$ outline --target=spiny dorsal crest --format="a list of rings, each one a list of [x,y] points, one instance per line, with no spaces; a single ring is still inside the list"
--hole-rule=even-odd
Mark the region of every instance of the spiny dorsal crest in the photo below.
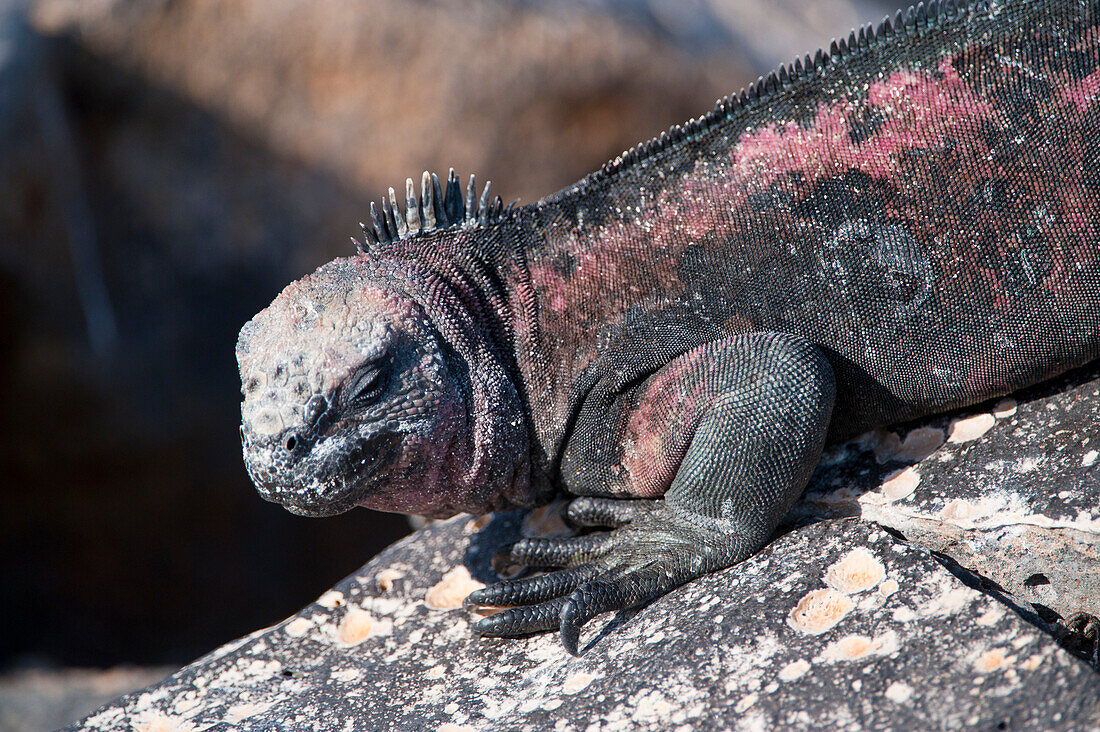
[[[453,167],[449,172],[445,193],[436,174],[425,171],[422,175],[420,197],[416,195],[412,178],[406,180],[405,208],[402,212],[394,189],[389,187],[388,196],[382,198],[380,207],[371,202],[369,223],[360,223],[364,236],[364,242],[354,241],[359,252],[365,253],[396,241],[412,237],[419,233],[460,225],[467,227],[490,224],[499,221],[504,213],[512,209],[514,202],[505,207],[500,196],[490,199],[491,182],[487,182],[479,198],[475,177],[471,174],[464,197]]]

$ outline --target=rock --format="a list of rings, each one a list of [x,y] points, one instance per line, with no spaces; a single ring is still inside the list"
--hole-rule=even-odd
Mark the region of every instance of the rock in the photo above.
[[[31,732],[58,728],[79,719],[119,695],[155,682],[171,671],[169,667],[140,668],[136,667],[117,667],[105,670],[81,669],[48,669],[40,668],[9,671],[0,676],[0,730],[7,732]]]
[[[803,516],[859,516],[900,533],[910,541],[947,556],[1038,611],[1067,618],[1081,612],[1100,616],[1100,421],[1100,369],[1094,366],[1003,400],[997,400],[922,424],[900,441],[886,431],[833,449],[827,454],[803,505],[797,511]],[[882,452],[880,445],[910,442],[914,433],[941,435],[921,459],[914,461],[902,450]],[[852,459],[871,446],[879,461]]]
[[[41,30],[76,35],[97,54],[208,109],[277,152],[332,174],[375,199],[425,169],[491,178],[504,199],[535,200],[577,180],[623,150],[708,109],[713,100],[738,89],[756,75],[730,43],[703,58],[597,9],[496,0],[446,0],[430,3],[378,0],[367,5],[346,0],[269,0],[221,5],[204,2],[37,0],[34,16]]]
[[[257,728],[279,723],[298,729],[586,730],[715,727],[737,728],[1015,728],[1076,729],[1100,726],[1100,674],[1057,643],[1058,632],[1032,604],[1028,593],[1047,586],[1044,606],[1062,612],[1096,607],[1086,580],[1097,577],[1094,519],[1079,514],[1097,506],[1091,447],[1100,436],[1099,368],[1018,395],[1018,408],[998,404],[926,422],[919,427],[947,437],[918,464],[907,469],[875,445],[905,443],[904,439],[866,438],[831,449],[785,532],[748,562],[690,583],[640,609],[599,618],[583,632],[580,658],[567,655],[554,633],[516,640],[479,640],[470,635],[471,616],[462,609],[431,609],[425,598],[457,583],[464,590],[495,578],[489,564],[496,551],[520,534],[522,518],[518,511],[483,522],[463,516],[429,526],[387,550],[294,617],[221,648],[145,691],[126,696],[84,720],[83,729],[108,730],[157,723],[184,728],[231,723]],[[1041,570],[1049,583],[1026,582]]]
[[[515,533],[515,515],[508,515],[474,535],[468,516],[434,525],[392,547],[293,618],[215,651],[148,690],[127,696],[85,719],[82,729],[128,729],[144,723],[191,729],[228,721],[256,729],[279,722],[295,729],[562,729],[669,729],[685,724],[751,728],[860,726],[864,728],[992,727],[1070,729],[1100,723],[1100,677],[1035,626],[1035,614],[977,591],[970,575],[955,576],[926,550],[905,544],[883,530],[849,519],[821,522],[788,533],[743,565],[692,582],[638,611],[598,619],[584,631],[580,658],[569,657],[553,633],[519,640],[480,641],[469,634],[469,615],[463,610],[430,610],[424,595],[454,567],[466,564],[487,581],[486,564],[494,546]]]

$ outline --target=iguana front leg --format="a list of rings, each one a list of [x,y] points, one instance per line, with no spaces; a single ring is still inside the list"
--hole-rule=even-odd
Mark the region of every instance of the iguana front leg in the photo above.
[[[567,539],[521,541],[512,553],[530,567],[565,566],[561,571],[492,585],[469,595],[469,604],[513,607],[479,621],[474,630],[488,636],[514,636],[559,626],[566,649],[576,654],[580,626],[599,613],[640,605],[688,581],[748,558],[770,539],[778,523],[802,492],[819,458],[825,440],[835,396],[834,372],[820,350],[801,338],[787,334],[753,333],[709,343],[670,362],[647,381],[623,436],[622,462],[607,474],[619,476],[619,482],[589,485],[584,492],[607,495],[650,496],[664,491],[664,500],[652,501],[613,497],[579,498],[572,502],[566,515],[580,525],[619,526],[611,531]],[[578,433],[571,441],[592,438]]]

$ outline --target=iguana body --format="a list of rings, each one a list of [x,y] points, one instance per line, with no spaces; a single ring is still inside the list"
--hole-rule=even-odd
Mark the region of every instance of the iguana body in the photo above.
[[[334,261],[289,287],[243,330],[237,352],[245,388],[243,437],[248,469],[264,495],[299,513],[322,515],[355,506],[438,515],[539,504],[562,492],[576,497],[566,515],[578,525],[620,528],[562,540],[524,540],[512,552],[533,566],[566,566],[564,571],[496,584],[472,595],[473,603],[516,606],[478,622],[483,634],[511,635],[560,626],[568,647],[575,648],[579,625],[599,612],[640,604],[706,572],[738,563],[759,549],[804,488],[826,443],[878,426],[977,402],[1047,378],[1100,356],[1100,3],[1008,0],[920,8],[891,26],[861,33],[720,103],[714,112],[626,154],[576,185],[534,204],[508,211],[426,184],[422,197],[376,212],[361,256]]]

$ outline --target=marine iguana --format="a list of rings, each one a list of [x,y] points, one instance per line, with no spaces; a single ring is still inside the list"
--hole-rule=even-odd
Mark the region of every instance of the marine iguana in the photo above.
[[[504,637],[557,628],[574,654],[581,625],[599,613],[642,604],[695,577],[736,564],[761,549],[806,485],[825,445],[875,427],[972,404],[1045,379],[1100,357],[1100,2],[1096,0],[949,0],[918,6],[770,74],[706,114],[625,153],[578,183],[533,204],[506,209],[471,180],[464,196],[453,170],[445,185],[425,172],[418,195],[407,181],[404,211],[393,190],[371,214],[358,255],[333,261],[291,285],[241,330],[237,353],[243,385],[241,437],[247,469],[263,497],[302,515],[324,516],[358,506],[441,517],[538,505],[565,493],[570,523],[599,530],[568,539],[523,539],[511,550],[524,564],[558,571],[493,584],[470,595],[469,603],[510,608],[475,623],[479,634]]]

